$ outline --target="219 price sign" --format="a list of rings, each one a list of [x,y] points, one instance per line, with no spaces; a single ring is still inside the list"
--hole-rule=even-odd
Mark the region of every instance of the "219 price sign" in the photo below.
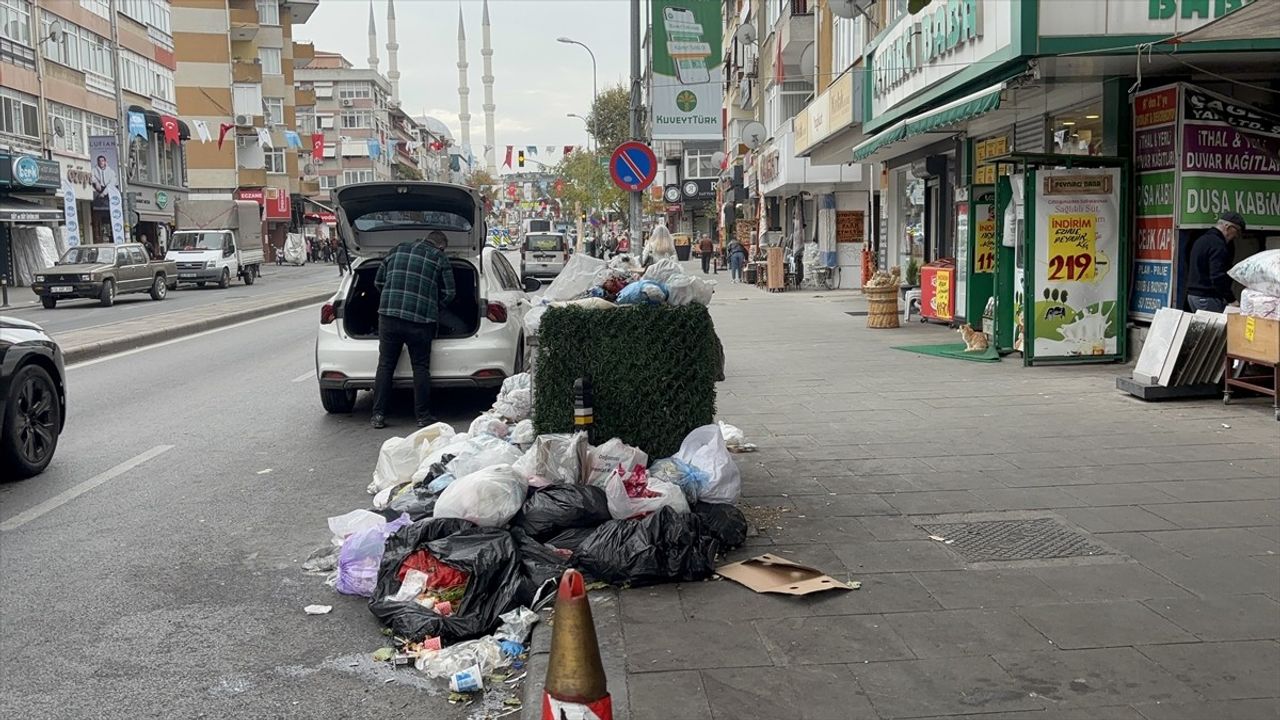
[[[1096,276],[1096,262],[1097,216],[1092,214],[1054,214],[1049,216],[1048,277],[1050,281],[1075,281],[1092,282]]]

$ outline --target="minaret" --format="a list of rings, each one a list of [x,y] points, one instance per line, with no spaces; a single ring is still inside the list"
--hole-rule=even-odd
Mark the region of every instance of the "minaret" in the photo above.
[[[470,135],[469,122],[471,118],[469,111],[468,64],[466,53],[466,38],[461,7],[459,11],[458,36],[458,59],[457,66],[459,70],[459,86],[458,90],[460,105],[459,121],[461,126],[460,139],[463,148],[470,148]]]
[[[397,56],[399,47],[396,35],[396,19],[394,7],[394,0],[388,0],[387,11],[388,39],[386,46],[389,56],[389,66],[387,77],[391,86],[391,101],[394,106],[400,106],[398,60]]]
[[[487,171],[492,177],[497,175],[496,161],[495,128],[493,89],[493,81],[491,32],[488,0],[483,0],[482,37],[483,74],[482,79],[484,87],[485,139],[484,158]]]
[[[369,11],[368,34],[368,46],[369,54],[367,61],[370,69],[376,73],[379,61],[377,48],[375,20],[373,2],[370,0]]]

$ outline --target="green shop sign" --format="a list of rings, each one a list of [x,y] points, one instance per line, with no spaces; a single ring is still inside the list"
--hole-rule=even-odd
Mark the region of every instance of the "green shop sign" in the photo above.
[[[1153,20],[1166,20],[1178,17],[1185,19],[1208,19],[1220,17],[1245,5],[1250,0],[1149,0],[1148,19]]]
[[[877,53],[874,93],[877,98],[899,85],[922,68],[942,59],[958,48],[982,37],[982,3],[978,0],[946,0],[934,9],[911,17],[900,24],[906,31],[886,40]]]

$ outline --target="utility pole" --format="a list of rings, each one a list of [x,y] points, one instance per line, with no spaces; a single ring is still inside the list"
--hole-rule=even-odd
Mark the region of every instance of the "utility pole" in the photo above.
[[[641,0],[630,0],[630,26],[631,80],[629,115],[630,123],[630,137],[634,140],[641,140],[641,17]],[[638,257],[642,255],[643,248],[641,225],[642,200],[640,192],[629,192],[629,222],[632,252]]]

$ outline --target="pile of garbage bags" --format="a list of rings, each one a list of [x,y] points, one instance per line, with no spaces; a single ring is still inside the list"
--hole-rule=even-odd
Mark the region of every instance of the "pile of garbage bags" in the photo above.
[[[598,309],[606,309],[629,305],[686,305],[694,303],[710,305],[716,282],[686,273],[675,257],[664,257],[643,268],[631,255],[620,254],[607,261],[579,253],[571,257],[565,267],[525,316],[526,335],[535,337],[542,317],[548,307],[576,305]]]
[[[616,438],[594,446],[585,433],[535,435],[528,418],[528,375],[518,375],[506,381],[494,407],[474,420],[463,434],[442,422],[383,443],[369,487],[374,506],[329,519],[337,557],[332,583],[339,592],[370,598],[369,609],[393,634],[406,658],[424,671],[456,673],[464,660],[484,668],[509,657],[495,631],[511,623],[511,613],[548,599],[565,568],[574,567],[597,581],[635,586],[706,579],[714,573],[717,555],[744,542],[747,523],[735,504],[742,482],[726,442],[726,431],[740,442],[742,432],[731,426],[709,425],[691,431],[675,456],[655,460]],[[469,641],[468,649],[442,660],[438,654]],[[523,641],[508,638],[508,652]]]

